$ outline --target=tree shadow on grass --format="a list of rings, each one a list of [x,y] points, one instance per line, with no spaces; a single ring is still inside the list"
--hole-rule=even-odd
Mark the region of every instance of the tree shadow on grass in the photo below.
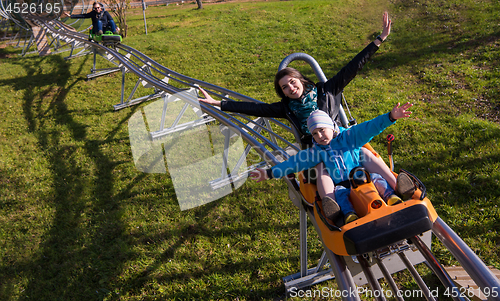
[[[9,80],[3,83],[23,92],[23,110],[29,132],[36,137],[39,151],[43,153],[48,163],[52,180],[53,199],[46,202],[54,209],[53,219],[48,230],[43,235],[37,256],[30,261],[19,262],[2,272],[14,278],[13,272],[23,274],[27,280],[21,301],[35,297],[39,300],[101,300],[108,292],[109,285],[119,273],[123,261],[128,253],[128,246],[124,243],[127,239],[124,233],[124,224],[121,219],[122,211],[117,199],[113,195],[114,181],[112,171],[123,162],[118,161],[103,152],[101,147],[113,141],[116,129],[103,140],[89,140],[87,131],[91,124],[86,124],[78,119],[65,102],[67,94],[83,79],[74,77],[70,70],[70,64],[57,54],[40,59],[23,58],[16,61],[26,72],[26,76]],[[83,156],[96,170],[94,176],[88,180],[89,171],[77,156]],[[69,142],[63,139],[63,134],[56,128],[63,128],[73,141]],[[2,292],[12,291],[7,281],[2,284]],[[88,57],[81,62],[76,74],[79,74],[87,61]],[[91,186],[90,197],[87,186],[90,181]],[[120,127],[126,119],[115,126]],[[46,72],[48,64],[50,71]]]
[[[265,276],[261,274],[260,270],[276,266],[286,261],[299,262],[299,250],[295,248],[292,254],[281,255],[261,253],[252,249],[260,238],[255,234],[264,231],[268,231],[270,227],[276,232],[284,232],[290,229],[291,225],[278,225],[265,221],[264,217],[259,217],[258,221],[251,224],[229,229],[225,227],[217,229],[201,222],[184,225],[177,229],[167,229],[153,236],[142,233],[136,246],[146,248],[155,244],[161,244],[167,241],[174,242],[162,253],[156,255],[150,263],[145,266],[137,267],[141,272],[137,273],[124,284],[132,292],[138,295],[149,284],[169,285],[170,291],[144,297],[144,300],[153,300],[157,298],[164,300],[192,300],[233,299],[239,297],[245,297],[251,300],[259,300],[263,298],[275,298],[281,296],[284,292],[281,280],[284,276],[281,271]],[[195,214],[197,220],[205,220],[218,205],[214,203],[203,205],[203,213],[200,209]],[[238,241],[231,239],[231,246],[222,245],[219,241],[236,236],[240,237],[245,236],[252,238],[247,241]],[[246,279],[251,283],[233,283],[233,279]],[[207,249],[197,249],[198,245],[205,245]],[[282,241],[270,241],[266,244],[274,244]],[[220,248],[220,250],[211,250],[211,248]],[[298,223],[291,227],[298,228]],[[200,283],[200,287],[192,283]],[[247,255],[250,251],[254,255]]]
[[[263,284],[279,281],[280,276],[264,277],[254,271],[263,265],[271,265],[288,260],[298,261],[298,256],[246,258],[242,261],[231,261],[230,255],[224,254],[228,260],[225,264],[201,261],[195,253],[183,256],[194,263],[203,265],[203,270],[179,271],[158,277],[154,274],[186,243],[202,239],[213,241],[239,233],[251,235],[256,231],[267,229],[271,226],[280,231],[289,227],[265,222],[252,222],[252,225],[230,230],[213,229],[203,224],[181,225],[179,230],[166,230],[157,237],[140,237],[136,245],[128,230],[128,224],[123,219],[124,210],[122,204],[135,190],[136,181],[140,181],[147,176],[142,173],[117,193],[112,192],[117,183],[113,172],[122,162],[114,159],[102,151],[102,147],[114,141],[123,126],[134,113],[134,109],[114,125],[103,140],[89,139],[89,129],[96,125],[85,123],[66,103],[67,95],[82,79],[72,74],[69,63],[56,55],[38,59],[23,58],[16,62],[28,75],[6,81],[0,84],[13,86],[15,90],[24,92],[22,108],[28,131],[36,137],[39,150],[47,160],[52,180],[53,199],[45,201],[53,210],[53,218],[50,222],[50,228],[42,236],[38,250],[30,260],[14,261],[11,266],[2,270],[1,292],[8,296],[13,290],[14,280],[20,273],[27,282],[23,285],[22,300],[28,300],[35,297],[39,300],[101,300],[107,297],[115,298],[130,293],[139,295],[153,281],[169,282],[174,279],[179,279],[186,284],[193,278],[201,281],[206,277],[229,277],[235,273],[249,273]],[[167,240],[177,238],[173,245],[143,272],[136,274],[129,280],[121,280],[124,264],[140,255],[132,249],[150,240]],[[166,298],[188,298],[205,299],[208,295],[231,296],[266,296],[279,294],[282,288],[267,284],[265,289],[251,291],[241,286],[229,286],[224,282],[215,284],[206,291],[169,293]],[[205,219],[218,207],[215,202],[193,211],[197,219]],[[96,174],[89,178],[89,169],[82,164],[80,156],[92,165]],[[89,57],[80,63],[76,74],[80,73]],[[173,187],[168,186],[168,193],[173,195]],[[243,253],[249,250],[247,246],[238,251]],[[65,137],[58,128],[64,128]],[[96,110],[96,114],[102,114],[103,110]]]

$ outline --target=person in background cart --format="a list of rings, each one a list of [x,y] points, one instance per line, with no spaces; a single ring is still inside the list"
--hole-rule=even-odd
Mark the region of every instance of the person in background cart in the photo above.
[[[110,31],[114,34],[118,34],[118,29],[111,15],[105,9],[103,3],[94,2],[92,11],[85,14],[73,14],[71,15],[65,12],[65,15],[73,19],[84,18],[91,18],[93,27],[92,30],[94,34],[102,36],[103,32]]]

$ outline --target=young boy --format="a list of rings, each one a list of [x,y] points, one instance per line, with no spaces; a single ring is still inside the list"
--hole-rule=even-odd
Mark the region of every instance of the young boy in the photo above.
[[[325,216],[334,221],[342,211],[345,223],[352,222],[358,218],[348,199],[350,191],[349,174],[352,169],[360,165],[360,150],[362,146],[370,141],[375,136],[379,134],[398,119],[410,116],[412,112],[407,111],[413,104],[407,103],[401,106],[399,102],[389,113],[381,115],[373,119],[354,126],[348,129],[338,127],[326,113],[319,110],[312,112],[307,121],[308,127],[313,136],[314,146],[301,151],[287,160],[267,170],[257,169],[250,173],[251,178],[259,182],[263,180],[274,178],[280,178],[290,174],[314,167],[322,161],[327,171],[336,186],[331,187],[329,193],[322,199]],[[372,179],[378,191],[390,206],[402,200],[395,195],[394,191],[379,174],[371,174]]]

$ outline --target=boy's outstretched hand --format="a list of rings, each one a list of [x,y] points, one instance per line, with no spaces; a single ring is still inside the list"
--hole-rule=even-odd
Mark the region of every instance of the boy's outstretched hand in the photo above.
[[[413,113],[410,111],[406,111],[414,105],[408,102],[402,105],[398,102],[391,111],[390,114],[391,118],[395,120],[402,118],[406,118],[410,116]]]
[[[267,176],[267,172],[265,169],[257,168],[256,169],[250,172],[249,174],[252,180],[254,180],[258,182],[260,182],[268,179]]]

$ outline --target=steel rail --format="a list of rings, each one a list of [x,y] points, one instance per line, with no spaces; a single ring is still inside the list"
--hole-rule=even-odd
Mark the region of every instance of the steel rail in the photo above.
[[[25,30],[31,30],[30,26],[27,24],[21,16],[22,15],[18,14],[20,18],[16,17],[14,13],[14,15],[8,12],[6,7],[4,5],[4,0],[0,1],[0,10],[2,17],[3,17],[14,22],[16,25]],[[6,2],[5,2],[6,4],[8,3]]]
[[[133,48],[123,44],[119,44],[117,47],[138,58],[145,65],[149,66],[159,73],[169,78],[186,85],[193,87],[198,87],[200,86],[206,89],[213,90],[207,92],[215,96],[232,101],[235,100],[228,97],[231,97],[243,101],[258,103],[263,103],[263,102],[245,95],[233,91],[222,87],[217,86],[207,82],[183,75],[164,66],[158,63],[141,52],[140,52]],[[300,136],[300,133],[295,133],[293,129],[279,121],[275,119],[272,118],[268,119],[275,124],[294,134],[296,138]],[[216,91],[222,94],[213,93],[212,91]]]
[[[500,282],[499,280],[476,254],[444,221],[439,216],[433,225],[432,231],[445,246],[461,264],[465,270],[482,290],[484,297],[485,295],[489,301],[500,301]]]
[[[137,69],[141,69],[145,66],[152,68],[159,73],[189,87],[202,87],[222,93],[222,95],[208,91],[210,93],[233,102],[234,100],[228,97],[230,96],[239,100],[259,103],[263,103],[258,100],[236,92],[190,77],[174,71],[158,63],[144,54],[133,48],[122,44],[117,45],[116,47],[123,50],[131,56],[130,58],[117,52],[113,53],[109,48],[96,43],[91,42],[87,40],[87,36],[83,34],[69,31],[65,28],[64,24],[56,20],[51,21],[57,25],[62,29],[58,31],[45,21],[45,24],[48,28],[60,35],[64,34],[77,39],[81,42],[88,43],[94,47],[98,47],[102,50],[109,52],[116,58],[128,69],[134,72],[139,78],[143,79],[147,76],[152,76],[151,80],[146,82],[164,91],[171,93],[176,93],[183,90],[169,85],[172,90],[166,90],[162,89],[163,83],[160,78],[149,73],[143,72],[137,72]],[[297,138],[300,135],[290,127],[279,121],[273,118],[265,118],[291,133]],[[133,61],[132,56],[139,60],[141,64]],[[136,65],[134,69],[130,64]]]
[[[146,82],[167,93],[174,94],[182,91],[181,89],[174,87],[162,81],[157,77],[143,71],[139,65],[113,49],[83,39],[82,35],[71,32],[66,32],[65,34],[76,40],[94,44],[91,46],[99,48],[109,53],[120,62],[121,65],[132,72]],[[253,133],[255,136],[264,141],[264,145],[267,145],[276,151],[282,149],[263,136],[259,134],[251,127],[237,119],[228,113],[216,110],[220,112],[216,115],[221,117],[225,120],[229,119],[240,126],[236,128],[242,128],[249,132]],[[199,103],[197,98],[184,97],[183,100],[194,106],[200,105],[204,112],[210,111],[214,113],[216,112],[208,105],[203,103]],[[52,25],[38,19],[37,22],[43,22],[46,27],[51,31],[60,33],[62,32],[56,30]],[[275,157],[273,163],[275,164],[280,163]],[[240,132],[247,134],[244,130]],[[61,28],[64,32],[65,28],[61,27]],[[154,62],[151,58],[149,62]],[[233,122],[231,126],[235,126]],[[216,118],[220,122],[222,121]]]
[[[421,239],[417,235],[416,237],[411,238],[411,242],[417,247],[420,252],[426,259],[427,264],[429,267],[440,280],[443,285],[450,291],[450,294],[454,301],[467,301],[467,298],[460,295],[462,294],[460,291],[453,282],[453,281],[446,271],[437,260],[429,249]]]

